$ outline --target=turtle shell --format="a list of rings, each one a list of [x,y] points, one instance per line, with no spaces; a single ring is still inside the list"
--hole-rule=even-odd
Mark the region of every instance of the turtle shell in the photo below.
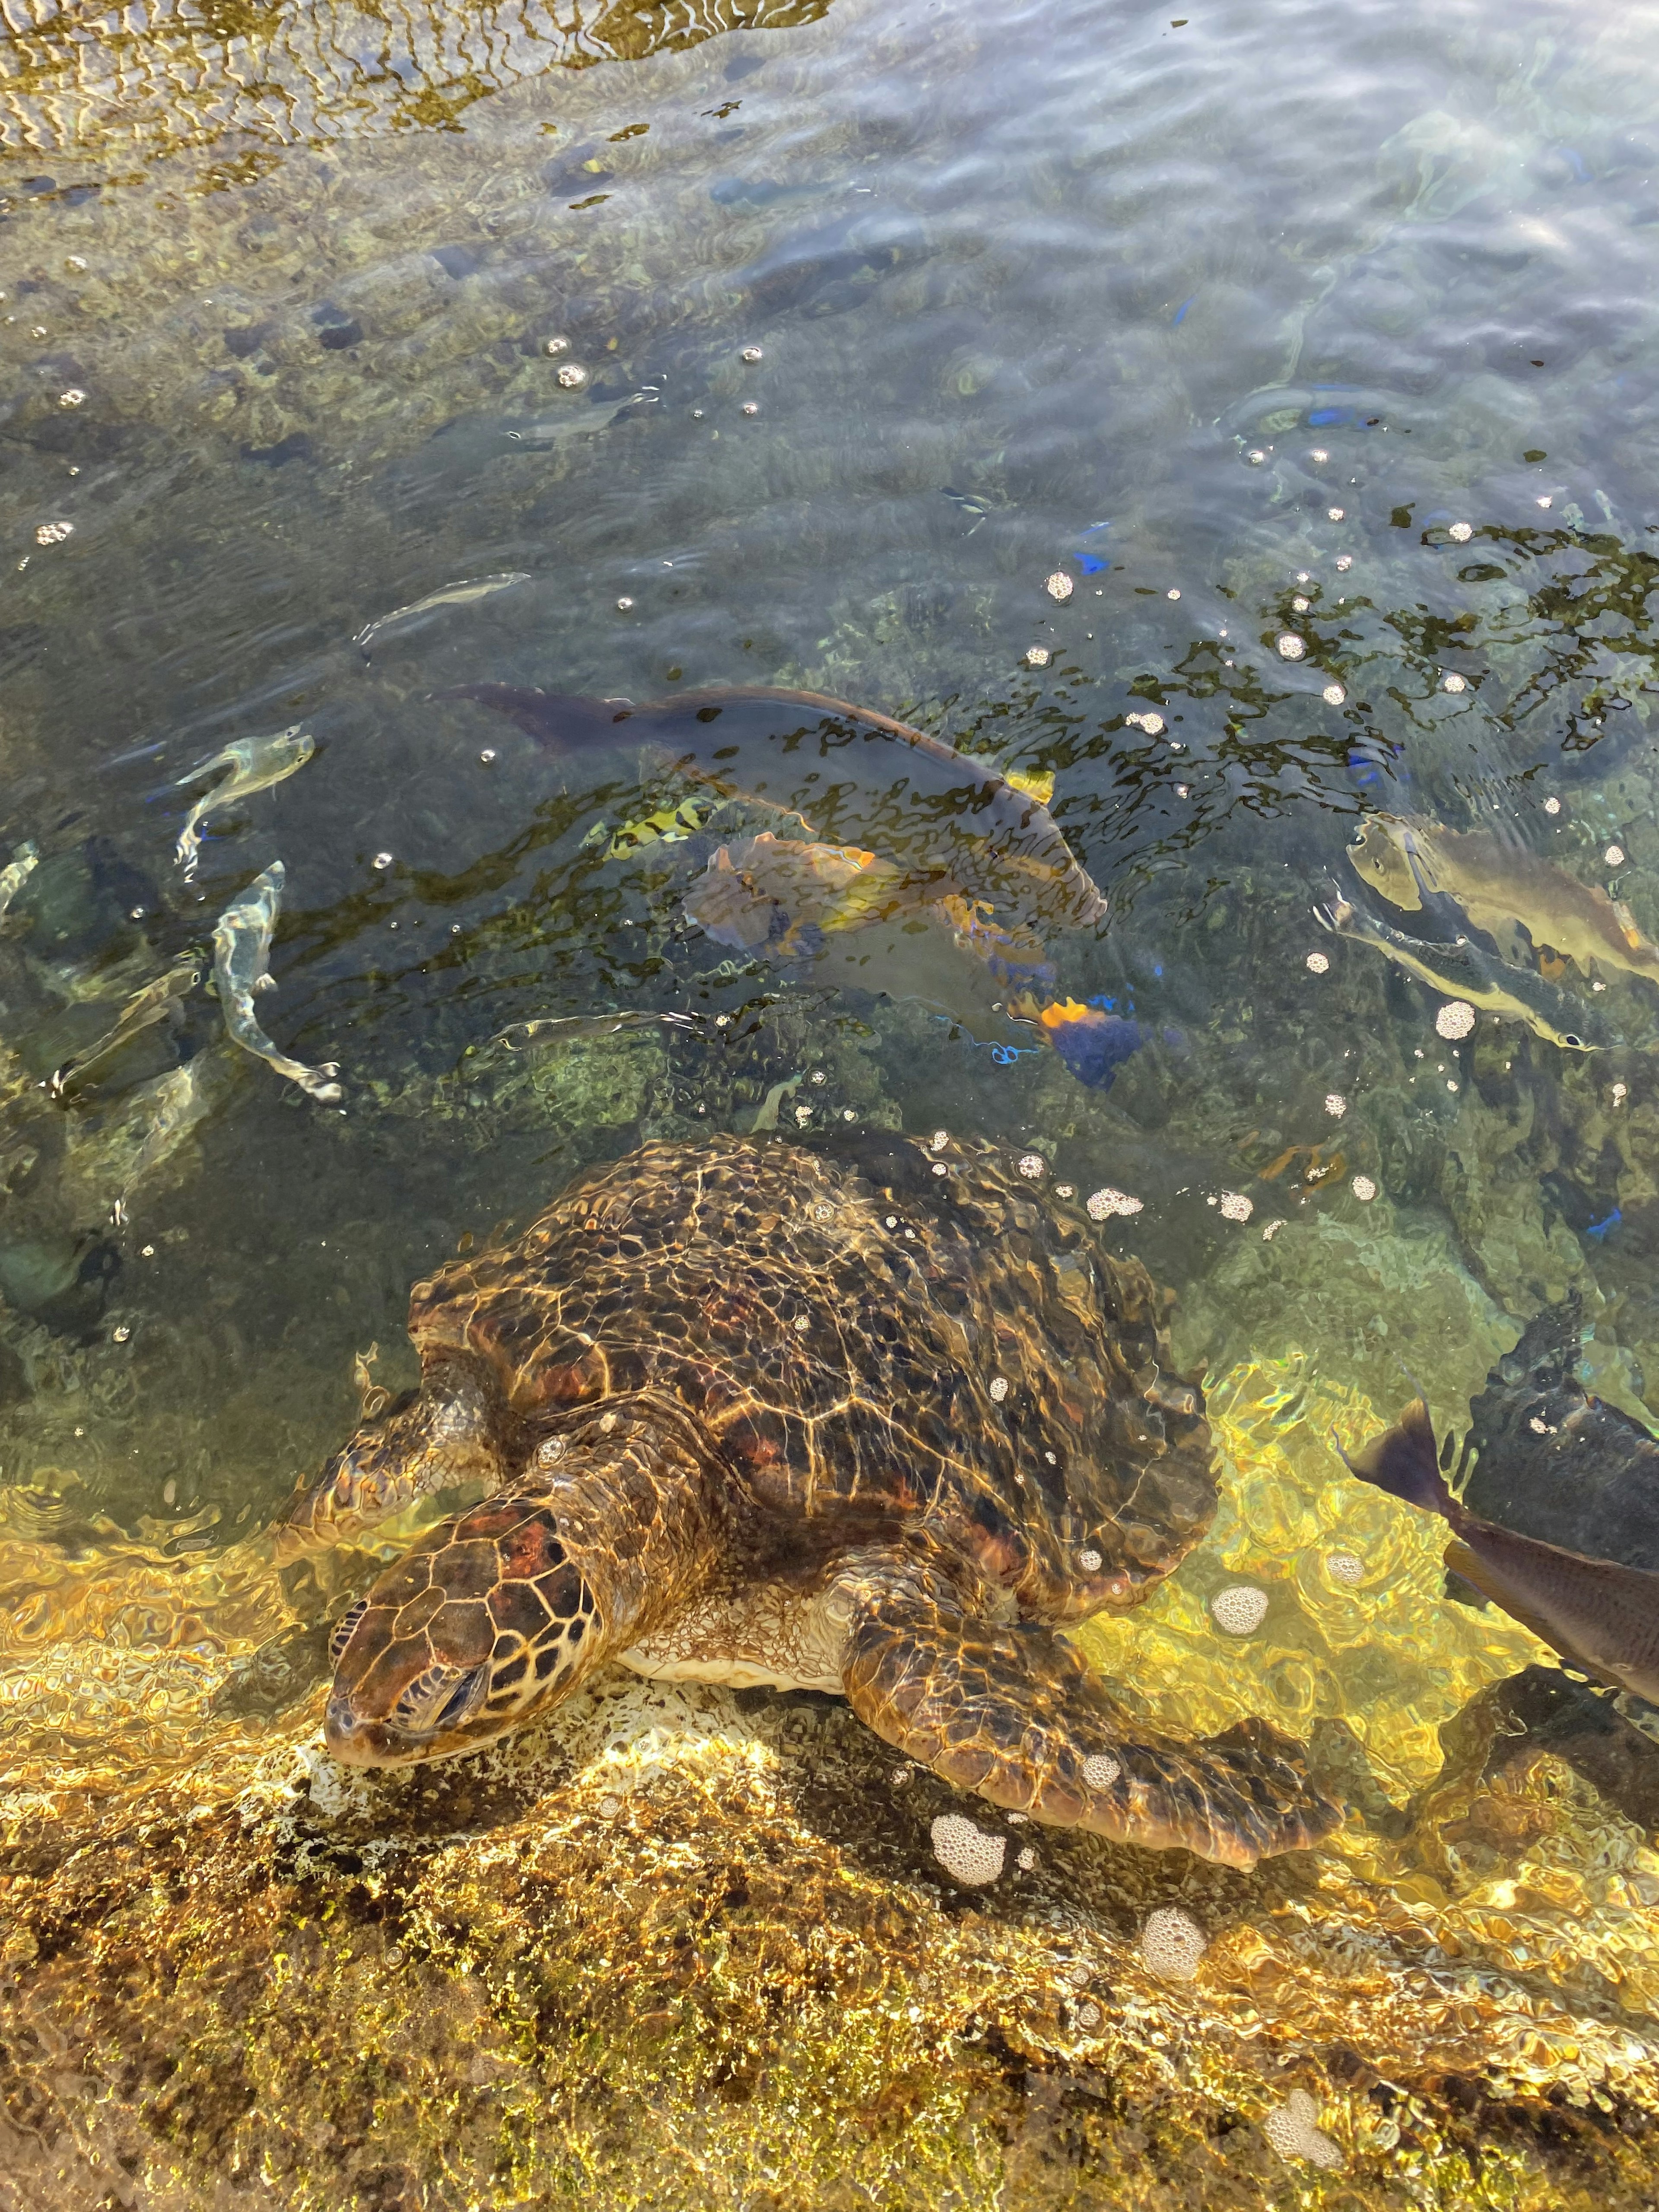
[[[492,1370],[533,1449],[537,1442],[605,1399],[642,1392],[671,1402],[699,1427],[732,1482],[732,1528],[754,1571],[806,1580],[849,1545],[915,1538],[954,1552],[1015,1598],[1026,1618],[1060,1620],[1134,1601],[1178,1563],[1207,1528],[1216,1502],[1209,1433],[1197,1384],[1173,1373],[1166,1326],[1172,1299],[1136,1261],[1112,1257],[1083,1207],[1054,1197],[1044,1163],[974,1142],[867,1137],[831,1149],[769,1135],[656,1142],[576,1182],[514,1243],[449,1265],[413,1291],[410,1329],[429,1368],[465,1351]]]

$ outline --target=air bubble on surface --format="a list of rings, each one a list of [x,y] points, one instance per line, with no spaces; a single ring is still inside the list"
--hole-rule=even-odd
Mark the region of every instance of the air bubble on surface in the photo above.
[[[569,350],[570,340],[562,336],[555,336],[546,340],[544,350],[549,357],[558,357]]]
[[[394,855],[388,851],[383,851],[374,855],[372,865],[377,872],[383,872],[392,866]]]
[[[1323,687],[1322,696],[1324,702],[1334,707],[1342,705],[1346,701],[1346,690],[1340,684],[1333,683]]]
[[[1032,646],[1028,649],[1024,657],[1028,665],[1035,669],[1048,666],[1051,658],[1050,649],[1041,646]]]
[[[1371,1177],[1364,1174],[1357,1174],[1352,1178],[1351,1186],[1354,1197],[1363,1203],[1369,1203],[1377,1195],[1377,1186]]]
[[[60,544],[73,534],[74,525],[67,520],[54,520],[37,526],[34,534],[36,544],[44,547]]]
[[[1189,1915],[1175,1906],[1154,1910],[1142,1927],[1139,1945],[1142,1959],[1148,1970],[1166,1981],[1190,1981],[1195,1978],[1208,1943],[1200,1928]]]
[[[1241,1584],[1232,1585],[1216,1593],[1210,1601],[1210,1610],[1218,1625],[1230,1634],[1242,1636],[1252,1634],[1261,1625],[1268,1607],[1267,1593],[1255,1585]]]
[[[1120,1761],[1111,1753],[1103,1752],[1091,1754],[1083,1761],[1082,1772],[1085,1784],[1092,1790],[1104,1790],[1116,1780],[1121,1771]]]
[[[562,389],[577,389],[585,385],[588,380],[588,372],[578,364],[568,363],[556,371],[556,380]]]
[[[1099,2027],[1102,2018],[1100,2007],[1091,2000],[1084,2002],[1078,2009],[1077,2016],[1079,2026],[1086,2032],[1091,2033]]]
[[[1006,1847],[1005,1838],[981,1831],[972,1820],[959,1814],[945,1814],[934,1818],[929,1832],[934,1856],[953,1877],[966,1886],[981,1887],[995,1881],[1003,1872]]]
[[[1467,690],[1467,679],[1462,675],[1454,672],[1445,675],[1443,680],[1443,690],[1449,694],[1461,694]]]
[[[1304,964],[1309,971],[1316,975],[1322,975],[1329,970],[1329,957],[1322,952],[1316,951],[1309,953],[1306,957]]]
[[[1075,1195],[1075,1186],[1069,1183],[1061,1183],[1055,1186],[1055,1195],[1061,1199],[1070,1199]]]
[[[1298,595],[1291,602],[1292,611],[1300,614],[1308,611],[1311,603],[1305,596]]]
[[[1347,1100],[1341,1094],[1332,1092],[1326,1095],[1323,1103],[1325,1113],[1333,1118],[1340,1119],[1346,1115],[1347,1109]]]
[[[1017,1863],[1021,1870],[1029,1872],[1034,1869],[1037,1863],[1037,1855],[1034,1849],[1030,1846],[1021,1848],[1018,1855]]]
[[[1063,603],[1070,599],[1074,589],[1073,580],[1063,571],[1056,571],[1048,575],[1045,581],[1044,587],[1049,596],[1058,603]]]
[[[1236,1192],[1224,1191],[1219,1196],[1218,1209],[1224,1218],[1240,1223],[1247,1221],[1254,1212],[1254,1203],[1248,1196]]]
[[[741,353],[741,359],[744,363],[752,365],[760,362],[763,357],[763,349],[757,345],[750,345],[744,348]]]
[[[1335,566],[1339,573],[1346,573],[1351,569],[1352,563],[1352,556],[1344,554],[1336,560]]]
[[[999,1376],[992,1378],[988,1386],[989,1395],[994,1402],[1001,1402],[1007,1395],[1009,1386],[1007,1378]]]
[[[1246,453],[1247,463],[1253,466],[1261,465],[1267,459],[1266,453],[1261,449],[1252,449]]]
[[[1046,1162],[1039,1153],[1029,1152],[1021,1156],[1018,1163],[1018,1169],[1020,1175],[1029,1180],[1039,1180],[1046,1171]]]
[[[1103,1556],[1097,1549],[1090,1547],[1080,1550],[1077,1555],[1077,1564],[1082,1571],[1091,1574],[1097,1571],[1103,1565]]]
[[[1336,2170],[1345,2163],[1343,2152],[1333,2138],[1317,2126],[1318,2106],[1310,2093],[1299,2088],[1291,2090],[1284,2104],[1268,2113],[1261,2125],[1267,2140],[1284,2160],[1301,2159],[1328,2171]]]
[[[1286,632],[1279,635],[1275,641],[1276,649],[1281,658],[1288,661],[1298,660],[1304,657],[1306,649],[1304,639],[1297,633]]]
[[[758,415],[759,410],[758,403],[752,401],[742,403],[740,411],[746,417],[753,417]]]
[[[932,1172],[935,1177],[945,1177],[949,1171],[945,1164],[942,1162],[935,1162],[933,1166]]]
[[[82,388],[70,386],[59,394],[58,402],[60,408],[70,410],[77,408],[83,404],[88,395]]]
[[[1468,1036],[1475,1025],[1475,1013],[1472,1004],[1460,1000],[1453,1000],[1445,1003],[1438,1009],[1436,1018],[1436,1030],[1443,1039],[1455,1040]]]
[[[1115,1216],[1133,1216],[1143,1210],[1144,1201],[1113,1187],[1104,1187],[1091,1194],[1086,1202],[1086,1209],[1091,1218],[1097,1221]]]
[[[1452,541],[1459,544],[1467,543],[1473,536],[1473,526],[1462,520],[1449,526],[1448,535]]]
[[[1340,522],[1345,518],[1345,510],[1340,507],[1333,506],[1327,509],[1328,519],[1333,522]]]
[[[1603,856],[1606,865],[1613,868],[1621,867],[1625,863],[1626,856],[1623,849],[1615,843],[1608,846],[1606,849]]]
[[[1357,1586],[1364,1578],[1365,1571],[1364,1559],[1352,1552],[1338,1551],[1328,1554],[1324,1562],[1327,1571],[1334,1580],[1348,1586]]]
[[[631,596],[624,595],[618,598],[615,604],[618,611],[630,611],[635,603]]]

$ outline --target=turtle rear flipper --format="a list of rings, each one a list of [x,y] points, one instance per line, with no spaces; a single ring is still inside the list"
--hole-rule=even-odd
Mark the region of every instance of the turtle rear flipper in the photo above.
[[[1297,1747],[1258,1720],[1203,1741],[1165,1735],[1121,1705],[1060,1635],[1041,1626],[997,1627],[963,1614],[940,1583],[896,1563],[890,1569],[864,1562],[842,1584],[853,1599],[844,1686],[855,1711],[881,1737],[954,1784],[1051,1826],[1082,1827],[1115,1841],[1155,1848],[1183,1847],[1208,1860],[1237,1866],[1315,1844],[1338,1826],[1342,1814],[1310,1784]]]

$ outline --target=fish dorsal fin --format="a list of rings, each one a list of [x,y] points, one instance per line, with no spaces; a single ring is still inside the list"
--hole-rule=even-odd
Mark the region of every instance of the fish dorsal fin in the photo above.
[[[1012,788],[1046,808],[1052,801],[1055,781],[1054,770],[1004,769],[1004,781]]]

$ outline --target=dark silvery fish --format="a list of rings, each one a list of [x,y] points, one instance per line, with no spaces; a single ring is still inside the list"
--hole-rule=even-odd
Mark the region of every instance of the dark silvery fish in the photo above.
[[[1620,1036],[1582,998],[1535,971],[1516,967],[1486,951],[1466,935],[1444,943],[1412,938],[1337,896],[1326,907],[1314,908],[1316,920],[1334,933],[1376,949],[1408,973],[1449,999],[1460,999],[1500,1018],[1523,1024],[1556,1047],[1582,1052],[1611,1048],[1631,1041]]]
[[[1659,1705],[1659,1572],[1585,1554],[1516,1532],[1474,1514],[1453,1493],[1441,1469],[1434,1431],[1425,1401],[1420,1397],[1407,1407],[1396,1425],[1345,1462],[1358,1478],[1422,1510],[1440,1514],[1454,1533],[1445,1553],[1446,1565],[1574,1665],[1610,1684]]]
[[[633,751],[647,775],[674,771],[709,790],[798,817],[823,845],[873,848],[912,882],[936,879],[940,896],[952,890],[1000,909],[1013,906],[1054,927],[1084,927],[1104,918],[1107,900],[1073,854],[1047,806],[991,764],[965,757],[945,742],[874,711],[810,691],[738,689],[698,692],[642,705],[481,683],[435,695],[471,700],[507,715],[555,756]]]
[[[515,1053],[540,1046],[612,1035],[621,1032],[664,1027],[696,1030],[703,1025],[701,1015],[670,1011],[624,1010],[610,1013],[532,1018],[511,1024],[492,1036],[489,1043]]]
[[[113,1024],[82,1054],[63,1063],[50,1078],[48,1087],[53,1098],[64,1100],[96,1079],[97,1072],[137,1036],[167,1016],[173,1007],[192,990],[201,980],[200,971],[189,957],[177,963],[129,998]]]

